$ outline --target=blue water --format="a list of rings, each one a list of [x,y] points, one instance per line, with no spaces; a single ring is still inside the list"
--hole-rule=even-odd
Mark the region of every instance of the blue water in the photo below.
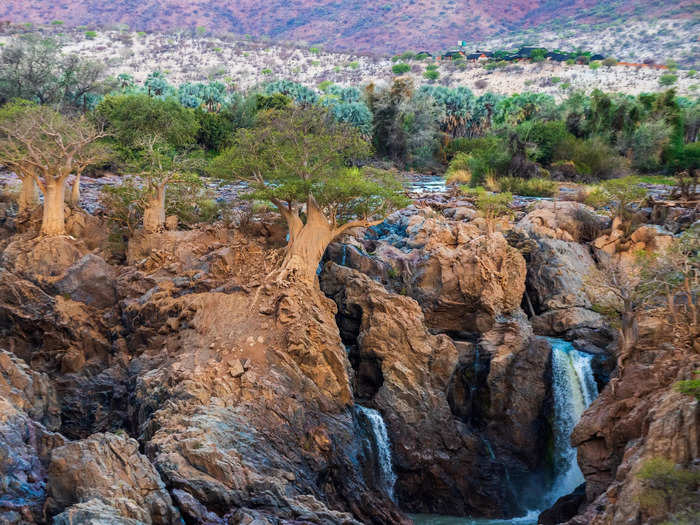
[[[506,519],[478,519],[466,517],[459,517],[424,514],[409,515],[413,520],[416,525],[509,525],[513,524],[522,525],[536,525],[539,511],[530,511],[528,514],[522,517]]]

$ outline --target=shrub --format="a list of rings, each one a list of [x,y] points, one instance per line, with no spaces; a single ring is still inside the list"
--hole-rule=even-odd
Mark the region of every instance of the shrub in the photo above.
[[[633,133],[631,146],[633,156],[632,165],[635,168],[644,171],[651,171],[659,169],[662,163],[661,155],[669,142],[671,134],[671,129],[662,119],[657,121],[645,122],[640,123]]]
[[[424,72],[423,77],[432,82],[438,79],[440,75],[438,71],[436,70],[429,70]]]
[[[579,176],[579,182],[592,182],[597,180],[606,179],[624,174],[627,170],[627,162],[615,152],[611,146],[598,137],[593,137],[589,139],[579,139],[573,136],[569,136],[556,146],[552,157],[553,161],[572,161]]]
[[[510,192],[515,195],[538,197],[553,197],[557,192],[557,184],[551,180],[546,178],[536,178],[526,179],[514,177],[505,177],[497,180],[500,191]]]
[[[498,218],[512,215],[511,205],[513,198],[512,194],[507,192],[501,193],[490,193],[481,188],[476,191],[476,206],[481,216],[486,220],[489,231],[493,231],[494,224]]]
[[[410,71],[411,68],[409,64],[403,63],[397,63],[392,66],[392,72],[397,75],[401,75],[406,73]]]
[[[678,381],[675,385],[676,390],[681,393],[687,395],[695,397],[696,400],[700,400],[700,379],[694,379],[690,380]],[[696,376],[700,375],[700,371],[695,371]]]
[[[352,61],[346,66],[350,69],[357,70],[359,67],[359,62],[357,61]]]
[[[674,84],[675,84],[678,79],[678,76],[674,74],[670,73],[666,74],[664,74],[660,76],[659,80],[659,84],[663,86],[670,86]]]
[[[86,38],[91,40],[96,38],[97,34],[97,32],[93,30],[89,30],[84,33]]]
[[[470,139],[465,138],[453,140],[448,147],[448,154],[455,155],[447,171],[464,170],[470,172],[470,185],[476,186],[484,181],[487,175],[491,173],[498,176],[506,174],[512,157],[501,138],[494,136],[480,138]]]
[[[661,517],[672,516],[677,520],[696,516],[699,506],[696,493],[700,479],[700,472],[683,468],[669,460],[661,457],[655,457],[645,461],[637,476],[642,481],[643,487],[640,497],[640,503],[647,516]]]
[[[595,71],[601,67],[601,62],[599,61],[593,61],[595,62],[591,62],[589,66],[590,69]]]
[[[617,59],[610,57],[603,59],[602,63],[604,66],[609,67],[615,66],[618,62]]]

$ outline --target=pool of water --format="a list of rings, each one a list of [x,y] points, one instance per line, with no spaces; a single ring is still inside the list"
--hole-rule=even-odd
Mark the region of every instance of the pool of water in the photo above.
[[[413,520],[416,525],[509,525],[513,524],[522,525],[536,525],[539,511],[530,511],[528,514],[522,517],[506,519],[486,519],[448,516],[428,514],[419,514],[409,515]]]

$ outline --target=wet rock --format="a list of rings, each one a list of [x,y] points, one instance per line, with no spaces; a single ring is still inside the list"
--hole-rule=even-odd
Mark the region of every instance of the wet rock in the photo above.
[[[542,335],[557,336],[564,335],[570,331],[585,329],[594,330],[603,330],[607,327],[604,319],[601,315],[591,310],[579,307],[572,307],[563,309],[551,310],[530,319],[535,333]]]
[[[51,514],[55,514],[75,504],[97,499],[117,510],[120,516],[148,524],[170,524],[179,520],[179,514],[158,474],[147,458],[138,452],[138,443],[132,439],[111,434],[97,434],[81,441],[71,442],[52,451],[48,474],[48,493],[47,508]]]
[[[398,476],[396,492],[403,507],[415,512],[438,512],[456,514],[506,515],[518,512],[507,492],[503,465],[492,460],[476,428],[471,428],[454,414],[469,418],[468,412],[453,405],[461,401],[454,391],[470,389],[453,386],[454,376],[464,372],[466,364],[473,359],[473,346],[460,345],[463,352],[461,356],[448,337],[431,335],[426,329],[420,307],[413,299],[388,292],[378,283],[354,270],[328,263],[321,275],[321,286],[338,304],[340,325],[348,328],[348,337],[354,334],[355,342],[347,340],[355,374],[355,394],[361,396],[361,402],[380,411],[387,425]],[[503,331],[500,337],[492,333],[485,369],[488,375],[488,362],[491,352],[499,360],[507,361],[508,346],[514,338]],[[523,380],[527,382],[538,371],[545,373],[541,363],[522,361],[522,370],[517,366],[509,367],[520,373],[531,368],[532,372]],[[497,366],[501,376],[492,382],[518,383],[521,379]],[[530,333],[528,329],[511,348],[514,353],[526,349]],[[344,324],[345,317],[353,319],[351,323]],[[540,402],[533,394],[532,404]],[[540,382],[529,387],[535,390]],[[511,361],[521,361],[511,355]],[[523,419],[531,412],[524,411]],[[512,385],[514,390],[523,386]],[[544,361],[548,354],[544,348]],[[521,462],[520,469],[527,470]]]
[[[570,494],[563,496],[556,501],[553,506],[541,513],[538,518],[538,525],[557,525],[566,522],[577,514],[580,507],[586,500],[585,484],[582,484]]]

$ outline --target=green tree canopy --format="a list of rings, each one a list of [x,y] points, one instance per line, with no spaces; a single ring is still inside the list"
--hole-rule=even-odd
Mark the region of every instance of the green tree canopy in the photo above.
[[[210,171],[213,175],[247,181],[251,187],[250,198],[273,202],[289,226],[289,238],[283,269],[284,276],[294,275],[303,281],[313,282],[316,268],[328,244],[335,238],[353,228],[367,226],[380,222],[386,213],[404,202],[400,184],[386,171],[352,168],[353,162],[366,158],[370,152],[369,145],[354,127],[336,121],[325,109],[317,107],[305,108],[294,107],[288,109],[263,111],[258,114],[256,126],[250,129],[239,129],[235,135],[233,145],[211,162]],[[301,213],[305,205],[305,223]]]

